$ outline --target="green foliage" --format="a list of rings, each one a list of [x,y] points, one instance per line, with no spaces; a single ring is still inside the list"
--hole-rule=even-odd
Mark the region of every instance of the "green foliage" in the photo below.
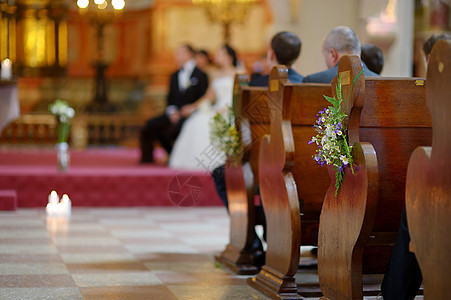
[[[219,152],[224,153],[228,157],[232,157],[236,159],[241,153],[242,145],[241,137],[235,125],[235,117],[231,108],[228,113],[222,113],[224,114],[217,113],[212,120],[211,125],[210,141],[213,147]]]
[[[74,109],[69,106],[66,101],[60,99],[56,99],[55,102],[49,105],[49,111],[53,113],[57,120],[57,127],[58,143],[68,142],[67,141],[70,129],[70,119],[74,118],[75,113]]]

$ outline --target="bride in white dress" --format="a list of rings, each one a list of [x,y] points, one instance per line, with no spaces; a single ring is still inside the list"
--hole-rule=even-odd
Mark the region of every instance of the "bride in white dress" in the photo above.
[[[213,75],[208,89],[205,95],[200,99],[191,105],[184,106],[181,111],[182,115],[189,115],[183,125],[180,133],[175,143],[170,156],[169,165],[172,168],[196,170],[212,170],[225,162],[225,156],[219,153],[211,146],[210,139],[210,125],[212,119],[217,112],[222,113],[227,113],[228,109],[232,104],[234,79],[236,68],[237,60],[235,51],[229,46],[225,45],[217,51],[215,58],[215,62],[219,69]]]

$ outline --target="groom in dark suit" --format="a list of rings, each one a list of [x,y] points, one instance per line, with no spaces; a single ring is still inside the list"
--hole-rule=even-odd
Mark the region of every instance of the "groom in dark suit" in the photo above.
[[[141,130],[140,142],[141,150],[141,163],[153,163],[153,156],[154,143],[157,139],[169,155],[175,139],[180,131],[182,124],[188,116],[186,113],[182,114],[182,107],[192,103],[204,95],[208,86],[208,78],[206,74],[196,67],[196,63],[194,59],[195,51],[190,45],[185,44],[178,47],[175,53],[175,59],[179,67],[179,69],[171,75],[169,91],[167,98],[167,107],[165,113],[147,121]]]

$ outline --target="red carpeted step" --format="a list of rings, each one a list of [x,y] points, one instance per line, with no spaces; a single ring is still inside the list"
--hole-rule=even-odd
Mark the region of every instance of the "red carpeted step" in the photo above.
[[[14,210],[14,212],[17,208],[17,194],[15,190],[1,190],[0,188],[0,211],[3,210]]]
[[[57,171],[55,150],[5,151],[0,151],[0,189],[15,189],[17,194],[18,207],[45,207],[48,195],[53,189],[61,195],[65,193],[70,196],[73,206],[86,206],[90,207],[111,206],[208,206],[217,206],[222,204],[215,190],[212,178],[208,172],[190,172],[152,165],[138,165],[139,153],[138,149],[89,149],[81,151],[71,151],[71,163],[67,172],[61,173]]]

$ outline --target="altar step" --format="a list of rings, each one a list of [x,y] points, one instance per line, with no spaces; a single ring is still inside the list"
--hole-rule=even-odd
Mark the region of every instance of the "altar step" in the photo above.
[[[9,150],[0,150],[0,191],[4,190],[13,191],[16,195],[17,207],[44,207],[48,201],[47,197],[52,190],[56,190],[59,195],[68,194],[72,201],[72,206],[95,207],[167,206],[220,206],[222,203],[215,190],[214,184],[209,172],[176,170],[161,166],[139,164],[139,149],[91,149],[71,151],[71,161],[69,169],[65,172],[58,172],[56,164],[56,153],[53,149]]]

